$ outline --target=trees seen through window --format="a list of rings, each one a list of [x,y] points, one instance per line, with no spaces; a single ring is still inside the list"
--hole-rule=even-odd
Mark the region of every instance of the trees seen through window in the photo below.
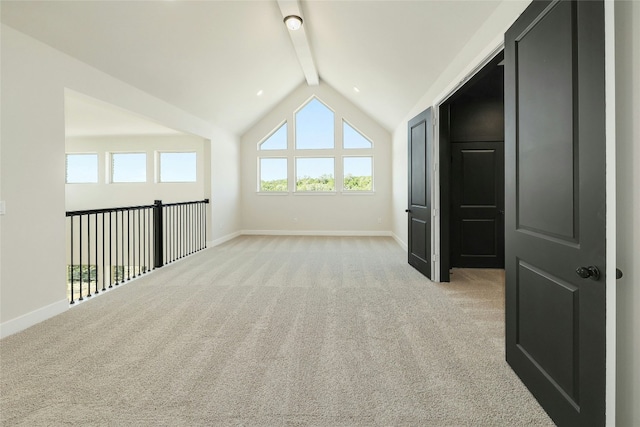
[[[258,192],[282,193],[290,191],[288,175],[292,169],[295,179],[291,181],[293,191],[303,193],[335,192],[339,189],[345,192],[372,192],[374,188],[373,183],[373,142],[345,120],[341,118],[342,129],[336,126],[335,113],[326,105],[318,99],[314,97],[293,114],[294,122],[290,130],[286,121],[257,145],[258,151],[272,150],[270,157],[258,156]],[[291,149],[287,142],[288,131],[292,131]],[[335,136],[342,135],[342,140],[336,148]]]

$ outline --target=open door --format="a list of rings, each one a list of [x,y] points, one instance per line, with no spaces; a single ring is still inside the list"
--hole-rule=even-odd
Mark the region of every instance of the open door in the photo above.
[[[505,156],[506,178],[506,353],[508,362],[558,426],[604,425],[605,421],[605,213],[605,145],[604,6],[602,1],[534,1],[505,35],[505,101],[506,127]]]
[[[426,276],[431,278],[431,158],[433,140],[431,107],[409,121],[408,128],[408,207],[406,211],[408,215],[408,263]]]

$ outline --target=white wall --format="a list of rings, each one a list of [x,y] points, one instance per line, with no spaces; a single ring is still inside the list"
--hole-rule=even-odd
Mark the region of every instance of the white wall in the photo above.
[[[302,85],[246,132],[242,139],[242,229],[248,232],[266,233],[355,234],[388,234],[391,226],[390,216],[391,186],[391,166],[390,135],[385,129],[326,84],[313,87]],[[257,173],[258,143],[287,118],[289,122],[288,151],[293,153],[293,112],[314,95],[333,109],[338,130],[336,138],[336,172],[342,155],[351,154],[340,148],[342,122],[343,118],[373,141],[374,171],[374,194],[357,194],[344,193],[307,195],[290,193],[285,195],[257,193]],[[289,165],[289,178],[293,178],[293,165]]]
[[[205,157],[205,143],[202,138],[188,135],[180,136],[120,136],[82,137],[66,138],[66,153],[94,153],[98,155],[98,183],[65,184],[66,211],[124,206],[151,205],[156,200],[161,200],[166,203],[200,200],[211,197],[205,190],[205,170],[210,167],[210,157]],[[160,151],[182,151],[195,152],[197,157],[196,172],[196,183],[162,183],[157,181],[156,153]],[[143,183],[109,183],[107,178],[109,157],[111,152],[144,152],[147,156],[147,181]]]
[[[437,104],[450,92],[463,81],[467,75],[501,44],[505,32],[515,20],[529,4],[529,0],[503,1],[494,12],[473,36],[467,45],[463,48],[440,76],[407,115],[393,132],[393,177],[392,230],[398,241],[406,248],[408,239],[407,232],[407,219],[405,211],[407,207],[407,164],[408,157],[407,148],[407,122],[412,118],[429,107]]]
[[[211,138],[215,143],[211,144],[211,181],[211,186],[212,232],[211,245],[215,245],[223,242],[238,235],[241,228],[241,199],[240,194],[241,190],[240,183],[241,179],[240,170],[240,145],[239,138],[233,137],[220,130],[215,130]]]
[[[617,200],[617,265],[624,273],[624,277],[617,281],[617,405],[616,412],[618,426],[640,426],[640,339],[640,251],[640,166],[640,92],[640,2],[632,1],[615,2],[616,38],[616,158]]]
[[[238,165],[238,156],[230,146],[239,142],[236,136],[141,91],[2,24],[1,31],[1,123],[1,135],[0,193],[7,206],[7,214],[0,217],[2,239],[0,243],[0,335],[5,336],[66,310],[65,279],[65,227],[65,156],[64,91],[68,88],[135,113],[174,129],[210,140],[213,168],[222,161],[215,155],[224,155],[230,165]],[[235,219],[239,206],[239,196],[228,193],[235,191],[233,183],[239,180],[238,169],[232,166],[211,171],[212,216],[226,224],[224,228],[213,229],[212,240],[220,239],[237,231]],[[220,182],[231,182],[228,190],[218,199],[216,191]]]

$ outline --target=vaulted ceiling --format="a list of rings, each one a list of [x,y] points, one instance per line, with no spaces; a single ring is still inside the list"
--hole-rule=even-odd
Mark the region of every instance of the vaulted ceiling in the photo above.
[[[247,1],[3,1],[1,13],[2,22],[84,62],[203,119],[210,121],[240,135],[305,80],[278,4],[275,0]],[[299,4],[313,58],[321,80],[333,87],[389,130],[393,130],[501,2],[499,1],[418,1],[337,1],[303,0]]]

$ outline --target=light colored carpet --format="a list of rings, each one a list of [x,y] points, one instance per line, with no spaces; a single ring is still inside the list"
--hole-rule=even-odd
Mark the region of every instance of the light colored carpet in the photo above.
[[[348,237],[274,237],[244,236],[197,254],[80,305],[59,316],[0,341],[1,392],[0,407],[2,425],[269,426],[541,426],[554,425],[504,361],[502,330],[502,286],[495,272],[481,270],[472,278],[463,270],[455,271],[452,284],[433,284],[409,266],[401,248],[390,238]]]

